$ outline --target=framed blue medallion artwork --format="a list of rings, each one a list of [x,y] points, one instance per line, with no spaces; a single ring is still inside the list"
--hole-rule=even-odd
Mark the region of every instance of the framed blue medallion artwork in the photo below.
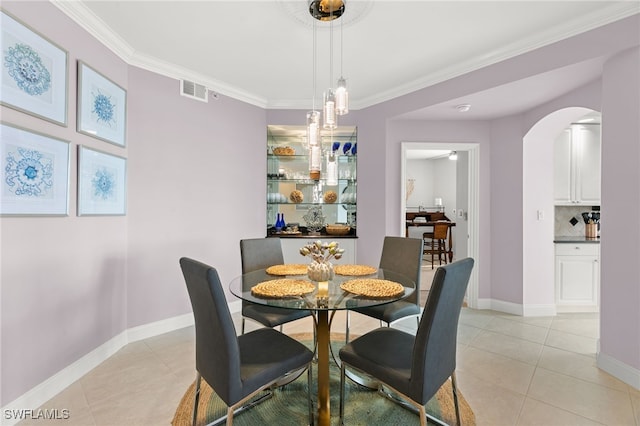
[[[0,148],[1,170],[0,195],[0,214],[4,216],[19,215],[47,215],[68,216],[70,163],[70,153],[69,142],[16,127],[5,123],[0,123]]]
[[[78,216],[99,215],[126,215],[126,159],[121,157],[88,148],[84,146],[78,146]]]
[[[78,91],[77,114],[77,131],[114,144],[124,147],[126,142],[126,91],[122,88],[81,61],[78,61]]]
[[[29,28],[4,11],[0,11],[0,46],[2,50],[2,73],[0,79],[0,103],[11,108],[36,116],[66,127],[67,123],[67,93],[68,69],[67,52],[53,43]]]

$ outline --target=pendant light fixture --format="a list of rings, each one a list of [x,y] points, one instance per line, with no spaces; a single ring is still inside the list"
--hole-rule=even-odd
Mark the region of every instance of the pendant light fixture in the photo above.
[[[341,16],[345,10],[344,0],[308,0],[309,12],[313,18],[313,109],[307,113],[307,144],[309,151],[309,172],[310,178],[316,180],[320,178],[322,159],[320,132],[320,112],[315,110],[316,80],[317,47],[316,20],[330,22],[330,53],[329,76],[330,86],[333,82],[333,21]],[[339,101],[336,97],[336,92],[330,87],[323,95],[323,128],[330,130],[333,135],[333,129],[337,128],[337,114],[343,115],[348,112],[348,95],[346,91],[346,82],[342,76],[338,81]],[[336,155],[332,151],[327,158],[327,168],[335,169],[328,178],[332,183],[334,180],[332,176],[337,173]],[[337,102],[340,102],[339,114],[337,110]],[[342,34],[341,36],[341,56],[342,54]],[[342,73],[342,57],[341,59],[341,75]]]
[[[330,86],[323,95],[323,127],[326,129],[335,129],[337,126],[336,107],[335,109],[336,102],[333,90]],[[329,49],[330,53],[329,62],[329,84],[333,84],[333,19],[330,22],[330,36]],[[333,4],[329,4],[329,12],[332,13]]]
[[[309,175],[311,179],[317,180],[320,178],[321,166],[320,131],[320,112],[315,110],[316,78],[316,65],[317,47],[316,24],[314,19],[313,24],[313,83],[312,106],[312,111],[307,112],[307,140],[309,151]]]
[[[340,26],[340,78],[338,79],[337,86],[335,94],[336,101],[335,106],[336,114],[340,116],[348,114],[348,93],[346,85],[346,81],[343,76],[343,22],[341,19]]]

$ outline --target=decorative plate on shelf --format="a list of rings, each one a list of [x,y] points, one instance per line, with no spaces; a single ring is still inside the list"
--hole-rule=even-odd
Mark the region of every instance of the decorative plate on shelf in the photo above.
[[[323,214],[321,206],[313,206],[308,209],[308,211],[303,217],[309,231],[316,232],[320,230],[325,224],[325,218]]]

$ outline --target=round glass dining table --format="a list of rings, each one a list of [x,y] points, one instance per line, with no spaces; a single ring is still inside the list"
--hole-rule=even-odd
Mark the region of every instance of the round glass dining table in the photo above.
[[[388,270],[378,269],[376,273],[365,276],[348,276],[336,275],[332,280],[327,282],[328,289],[321,288],[319,292],[318,286],[322,283],[315,283],[316,289],[311,293],[304,296],[281,298],[264,298],[256,296],[251,291],[252,287],[262,282],[286,278],[308,280],[307,275],[276,276],[267,274],[264,269],[244,274],[232,280],[229,286],[232,294],[243,300],[257,304],[289,309],[310,310],[315,313],[316,324],[318,371],[318,422],[320,426],[330,425],[329,385],[330,331],[329,311],[347,310],[387,304],[407,297],[412,294],[415,289],[415,282],[406,276]],[[361,278],[386,280],[401,284],[404,288],[404,292],[393,297],[385,298],[371,298],[344,291],[340,287],[343,282]]]

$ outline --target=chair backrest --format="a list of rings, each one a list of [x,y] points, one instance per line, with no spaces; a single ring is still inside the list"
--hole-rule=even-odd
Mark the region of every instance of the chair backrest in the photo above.
[[[415,282],[415,290],[406,300],[413,303],[419,304],[420,288],[421,266],[423,251],[423,240],[415,238],[396,237],[386,236],[383,243],[383,247],[379,267],[383,269],[392,271],[396,273],[401,274],[411,279]]]
[[[443,240],[447,239],[448,235],[449,226],[450,226],[448,222],[437,222],[434,224],[433,239],[438,240]]]
[[[196,369],[205,380],[227,405],[232,405],[240,397],[242,388],[240,369],[240,352],[236,332],[223,289],[216,269],[200,262],[184,257],[179,261],[184,276],[192,307],[195,321]]]
[[[410,397],[419,402],[426,403],[456,369],[456,350],[458,321],[474,262],[473,258],[466,258],[441,267],[436,270],[418,329],[413,349],[412,360],[411,380],[412,384]]]
[[[257,238],[255,239],[244,239],[240,241],[240,245],[242,269],[242,274],[249,272],[266,268],[273,265],[284,264],[284,259],[280,239],[278,238]]]

